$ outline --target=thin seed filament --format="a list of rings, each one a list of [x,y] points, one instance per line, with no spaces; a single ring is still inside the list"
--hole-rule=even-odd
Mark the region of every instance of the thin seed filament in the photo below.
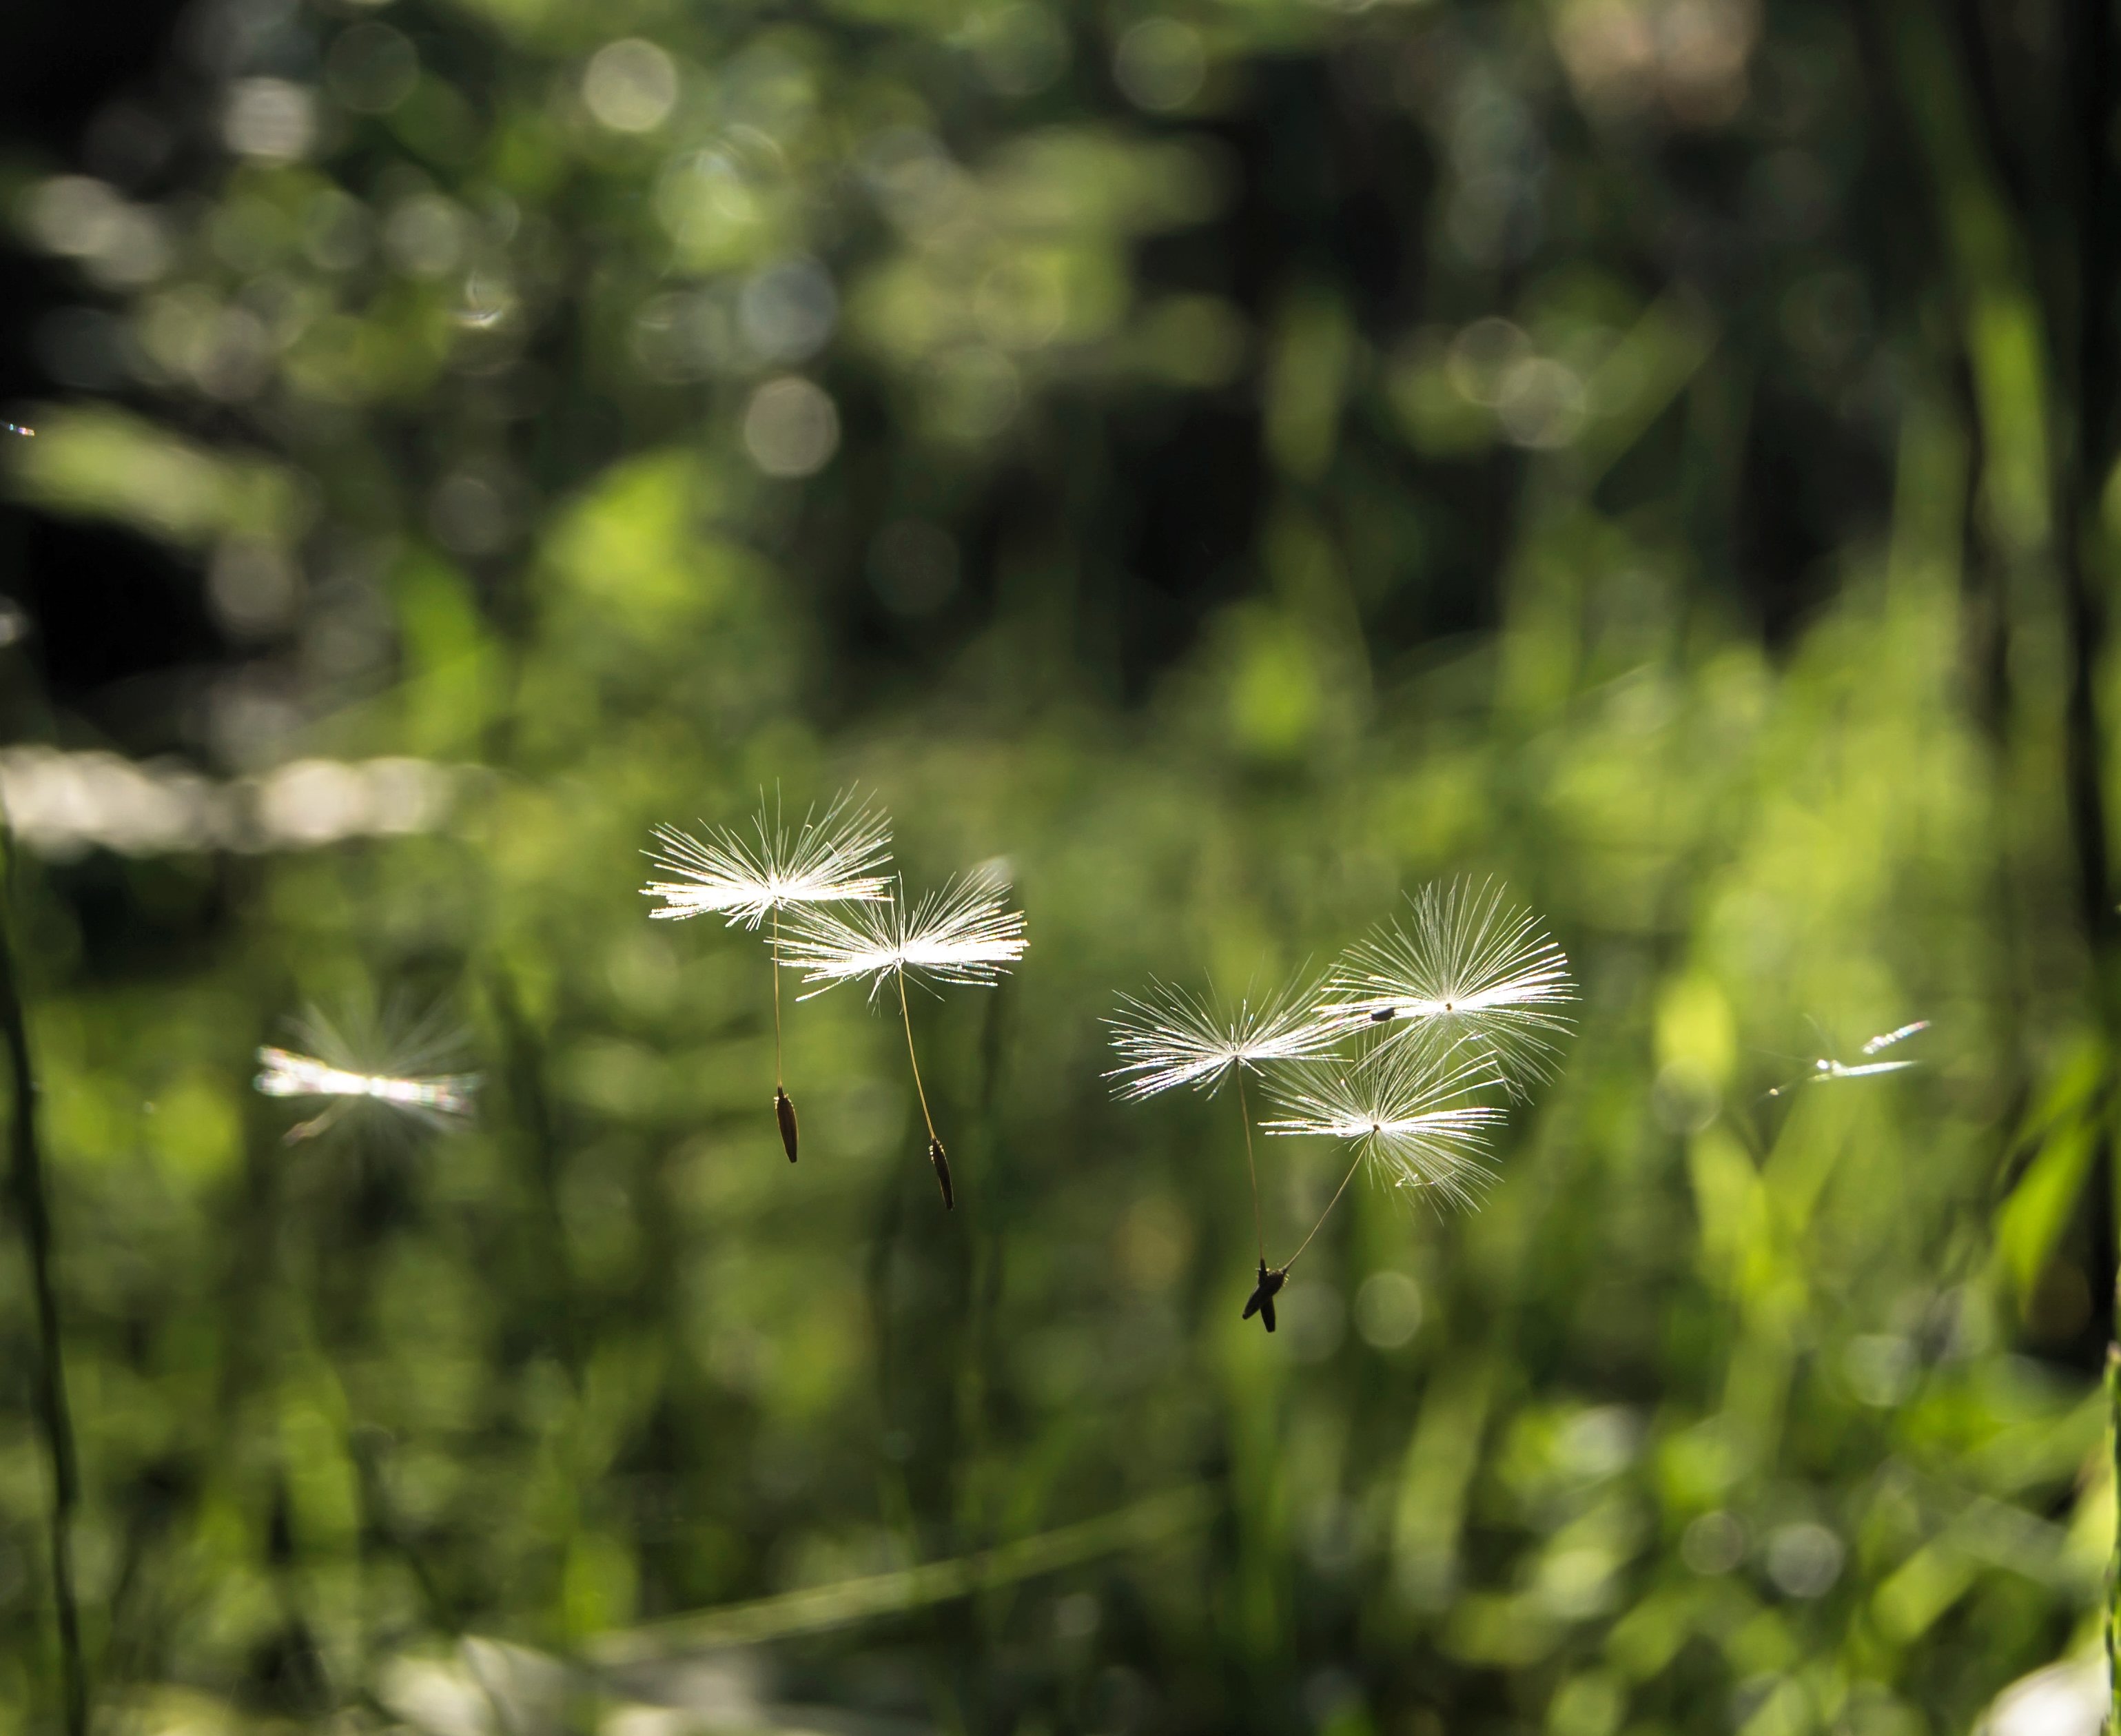
[[[931,1141],[939,1142],[930,1111],[918,1065],[905,988],[903,968],[896,972],[910,1061],[924,1118]]]
[[[772,912],[770,966],[772,975],[776,1089],[779,1093],[785,1086],[782,1053],[782,1041],[779,981],[778,926],[778,906]]]
[[[945,1150],[934,1126],[917,1062],[904,981],[904,970],[902,964],[896,971],[903,1023],[907,1035],[909,1058],[929,1136],[928,1153],[946,1210],[954,1210],[953,1185]]]
[[[1243,1065],[1240,1062],[1235,1068],[1238,1085],[1238,1094],[1244,1132],[1256,1241],[1262,1265],[1265,1260],[1263,1222],[1253,1144],[1252,1127],[1246,1093]]]
[[[1327,1205],[1295,1253],[1278,1269],[1284,1275],[1289,1271],[1308,1247],[1336,1207],[1368,1152],[1359,1145],[1356,1155]]]

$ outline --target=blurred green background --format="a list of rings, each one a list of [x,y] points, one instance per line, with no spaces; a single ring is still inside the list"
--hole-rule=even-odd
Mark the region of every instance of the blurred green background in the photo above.
[[[1331,1736],[1961,1731],[2029,1672],[2095,1654],[2114,1505],[2099,1381],[2113,1262],[2107,470],[2113,455],[2112,44],[2092,5],[1725,0],[200,0],[150,91],[107,110],[78,154],[0,162],[10,244],[67,288],[27,341],[46,382],[13,404],[0,581],[0,784],[21,846],[11,900],[42,1091],[63,1347],[84,1491],[72,1537],[97,1729],[152,1735],[324,1725],[340,1731],[1326,1732]],[[1251,1281],[1251,1216],[1228,1100],[1112,1104],[1100,1018],[1152,974],[1242,989],[1330,958],[1428,879],[1496,875],[1550,923],[1583,987],[1559,1080],[1512,1116],[1485,1208],[1443,1219],[1359,1188],[1308,1258],[1272,1340],[1237,1318]],[[856,782],[888,803],[910,882],[1005,859],[1032,943],[1005,985],[914,1005],[959,1208],[939,1210],[896,1024],[846,990],[788,1015],[803,1162],[777,1149],[765,956],[750,936],[646,920],[650,825],[739,823],[771,788],[799,809]],[[477,1127],[444,1139],[281,1142],[294,1112],[252,1093],[253,1053],[305,1007],[398,994],[448,1006],[486,1083]],[[61,1727],[30,1284],[12,1215],[0,1262],[0,1730]],[[1338,1178],[1332,1150],[1263,1145],[1270,1241],[1288,1246]],[[1921,1069],[1764,1099],[1816,1059],[1919,1018]],[[2097,1668],[2071,1664],[1997,1719],[1997,1736],[2097,1728]]]

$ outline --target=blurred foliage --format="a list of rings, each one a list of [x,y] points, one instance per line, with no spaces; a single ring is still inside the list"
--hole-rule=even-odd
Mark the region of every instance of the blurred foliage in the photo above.
[[[650,0],[199,0],[156,100],[106,115],[84,162],[5,166],[18,240],[78,271],[81,301],[37,334],[59,394],[6,455],[20,511],[114,525],[177,553],[218,650],[138,683],[54,697],[68,574],[14,570],[0,661],[22,736],[253,775],[297,757],[421,757],[457,768],[455,810],[436,831],[259,853],[60,854],[16,884],[55,1191],[60,1304],[87,1498],[77,1539],[91,1666],[108,1729],[721,1729],[1471,1732],[1942,1732],[2095,1634],[2114,1505],[2098,1387],[2112,1113],[2097,591],[2109,567],[2099,262],[2070,226],[2073,164],[2050,110],[2074,58],[2063,7],[1685,0],[1200,0],[1168,7],[845,0],[786,7]],[[1261,982],[1351,941],[1424,878],[1494,872],[1546,917],[1584,987],[1560,1080],[1514,1118],[1486,1208],[1438,1221],[1372,1191],[1336,1215],[1271,1341],[1242,1326],[1250,1212],[1219,1105],[1111,1104],[1099,1016],[1148,976]],[[790,1009],[787,1062],[806,1136],[791,1169],[774,1136],[767,960],[748,936],[649,924],[639,889],[651,824],[737,821],[767,786],[799,806],[857,780],[890,803],[911,882],[1005,857],[1030,922],[1030,955],[1001,989],[916,1006],[960,1209],[937,1211],[894,1025],[846,994]],[[250,1092],[251,1055],[305,1004],[398,993],[454,1006],[487,1079],[480,1127],[461,1137],[281,1143],[289,1113]],[[25,1272],[11,1240],[0,1281],[0,1729],[53,1728],[58,1702]],[[1823,1054],[1927,1017],[1921,1070],[1764,1099]],[[1331,1151],[1265,1150],[1276,1222],[1301,1227],[1336,1178]]]

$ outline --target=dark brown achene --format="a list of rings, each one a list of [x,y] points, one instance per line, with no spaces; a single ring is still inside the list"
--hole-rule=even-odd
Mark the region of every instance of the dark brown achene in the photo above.
[[[935,1172],[946,1210],[954,1210],[953,1193],[950,1170],[944,1146],[939,1138],[931,1135],[927,1153]]]
[[[1274,1298],[1287,1281],[1287,1269],[1270,1270],[1263,1258],[1260,1261],[1257,1282],[1243,1309],[1242,1318],[1248,1320],[1256,1312],[1261,1315],[1266,1332],[1272,1333],[1277,1329]]]
[[[776,1086],[774,1107],[781,1140],[789,1161],[792,1164],[797,1161],[799,1141],[797,1114],[793,1104],[782,1086]]]

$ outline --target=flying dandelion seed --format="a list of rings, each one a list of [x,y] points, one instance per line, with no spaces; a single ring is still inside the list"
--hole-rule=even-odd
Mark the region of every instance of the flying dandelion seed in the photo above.
[[[954,1197],[947,1153],[934,1124],[918,1066],[906,987],[908,972],[933,985],[992,987],[1027,950],[1023,914],[1008,908],[1006,880],[977,870],[908,904],[899,886],[879,902],[856,903],[845,917],[820,908],[797,911],[785,951],[790,964],[803,970],[804,982],[819,984],[801,997],[807,1000],[843,982],[868,980],[872,1006],[888,979],[897,986],[912,1071],[929,1135],[928,1153],[946,1208],[953,1210]]]
[[[1314,1057],[1335,1048],[1342,1034],[1321,1020],[1312,992],[1290,985],[1255,1006],[1247,998],[1231,1007],[1163,983],[1153,983],[1146,995],[1122,996],[1120,1015],[1107,1020],[1121,1065],[1104,1076],[1125,1081],[1116,1089],[1124,1100],[1140,1100],[1182,1085],[1211,1091],[1233,1071]]]
[[[890,895],[891,880],[879,871],[890,862],[890,828],[888,815],[847,791],[838,795],[822,814],[808,815],[792,833],[777,814],[770,815],[762,805],[750,837],[730,828],[711,830],[697,838],[673,827],[658,826],[654,833],[664,848],[650,856],[656,866],[678,878],[650,883],[643,894],[665,901],[650,917],[678,921],[702,914],[720,914],[728,924],[755,930],[771,915],[803,906],[883,900]]]
[[[1559,1007],[1575,998],[1564,955],[1530,912],[1506,905],[1498,885],[1430,884],[1410,898],[1411,920],[1390,923],[1350,950],[1329,979],[1320,1015],[1336,1034],[1377,1027],[1389,1038],[1419,1034],[1447,1049],[1462,1043],[1489,1057],[1507,1090],[1522,1097],[1527,1084],[1551,1077],[1556,1066],[1556,1039],[1570,1028]]]
[[[911,971],[938,984],[991,986],[1026,950],[1022,913],[1007,910],[1007,882],[975,870],[907,904],[902,888],[893,888],[880,902],[859,906],[845,917],[822,911],[799,914],[786,950],[788,962],[803,971],[805,982],[821,984],[800,997],[808,1000],[843,982],[869,978],[873,1001],[888,979]]]
[[[447,1118],[469,1115],[478,1081],[477,1075],[404,1077],[359,1073],[337,1067],[317,1058],[275,1048],[263,1046],[256,1052],[263,1071],[254,1083],[262,1094],[274,1097],[318,1096],[350,1099],[367,1099],[396,1108]],[[343,1112],[343,1104],[326,1112],[326,1116],[291,1129],[287,1136],[291,1142],[324,1131],[327,1120]]]
[[[1872,1038],[1862,1045],[1860,1053],[1870,1056],[1930,1028],[1930,1021],[1925,1020],[1916,1021]],[[1906,1062],[1899,1064],[1909,1066],[1916,1065],[1914,1062]]]
[[[296,1023],[298,1036],[315,1055],[268,1045],[256,1051],[261,1070],[254,1085],[263,1095],[277,1098],[305,1097],[332,1099],[320,1113],[290,1128],[283,1138],[291,1144],[321,1136],[366,1104],[436,1131],[462,1124],[472,1115],[478,1074],[427,1071],[459,1046],[455,1031],[439,1006],[421,1018],[408,1019],[401,1003],[394,1003],[375,1020],[347,1020],[335,1024],[314,1009]]]
[[[1411,917],[1388,923],[1345,955],[1318,991],[1287,988],[1261,1005],[1230,1007],[1156,983],[1145,996],[1124,997],[1111,1039],[1121,1064],[1108,1074],[1120,1098],[1137,1100],[1184,1085],[1212,1093],[1227,1076],[1237,1077],[1259,1250],[1255,1284],[1242,1313],[1276,1331],[1275,1298],[1365,1162],[1393,1185],[1443,1204],[1473,1206],[1487,1177],[1486,1141],[1504,1113],[1482,1098],[1494,1090],[1520,1097],[1556,1070],[1558,1039],[1570,1026],[1560,1008],[1574,997],[1565,957],[1530,912],[1507,904],[1499,886],[1458,883],[1432,884],[1410,898]],[[1268,1134],[1336,1138],[1354,1148],[1347,1171],[1293,1256],[1275,1267],[1266,1254],[1246,1080],[1252,1071],[1265,1074],[1280,1116],[1261,1125]],[[1326,1058],[1350,1038],[1357,1051],[1350,1059]]]
[[[1800,1079],[1774,1088],[1764,1094],[1771,1098],[1783,1095],[1801,1083],[1819,1084],[1906,1071],[1923,1065],[1919,1058],[1898,1058],[1845,1063],[1833,1057],[1820,1057],[1811,1061],[1811,1070]],[[1918,1020],[1872,1038],[1862,1045],[1858,1053],[1868,1058],[1930,1028],[1930,1020]]]
[[[650,853],[655,866],[677,878],[651,882],[643,894],[665,901],[651,918],[681,920],[703,914],[720,915],[727,925],[754,930],[771,917],[770,969],[772,979],[776,1080],[772,1108],[788,1161],[797,1161],[799,1141],[796,1110],[785,1088],[781,1011],[781,913],[836,903],[874,902],[889,897],[891,882],[879,871],[891,861],[888,816],[850,791],[840,793],[821,814],[809,813],[791,834],[776,805],[770,815],[762,802],[749,837],[730,828],[711,830],[697,838],[669,826],[655,828],[662,851]]]
[[[1368,1161],[1391,1184],[1459,1206],[1474,1206],[1489,1174],[1485,1146],[1493,1128],[1504,1118],[1502,1110],[1478,1100],[1478,1093],[1503,1083],[1489,1058],[1402,1044],[1381,1048],[1351,1067],[1312,1064],[1280,1084],[1274,1094],[1283,1115],[1261,1125],[1272,1136],[1320,1136],[1351,1143],[1356,1165]]]
[[[1268,1135],[1326,1136],[1352,1146],[1352,1160],[1325,1208],[1289,1259],[1271,1268],[1261,1255],[1256,1286],[1242,1309],[1243,1319],[1259,1313],[1269,1333],[1275,1330],[1274,1298],[1336,1206],[1359,1169],[1369,1163],[1390,1184],[1454,1205],[1473,1206],[1489,1174],[1485,1146],[1493,1127],[1503,1118],[1500,1110],[1477,1100],[1478,1093],[1502,1083],[1489,1059],[1401,1043],[1377,1047],[1350,1066],[1316,1062],[1299,1064],[1274,1090],[1283,1117],[1262,1123]]]
[[[1115,1090],[1123,1100],[1140,1100],[1183,1085],[1212,1094],[1227,1077],[1236,1077],[1261,1272],[1266,1272],[1263,1225],[1245,1075],[1266,1066],[1315,1057],[1336,1047],[1341,1034],[1318,1019],[1314,992],[1291,983],[1255,1007],[1247,999],[1230,1006],[1166,984],[1154,983],[1144,996],[1123,996],[1119,1016],[1107,1020],[1121,1065],[1104,1076],[1122,1081]],[[1270,1292],[1267,1329],[1273,1330]]]

